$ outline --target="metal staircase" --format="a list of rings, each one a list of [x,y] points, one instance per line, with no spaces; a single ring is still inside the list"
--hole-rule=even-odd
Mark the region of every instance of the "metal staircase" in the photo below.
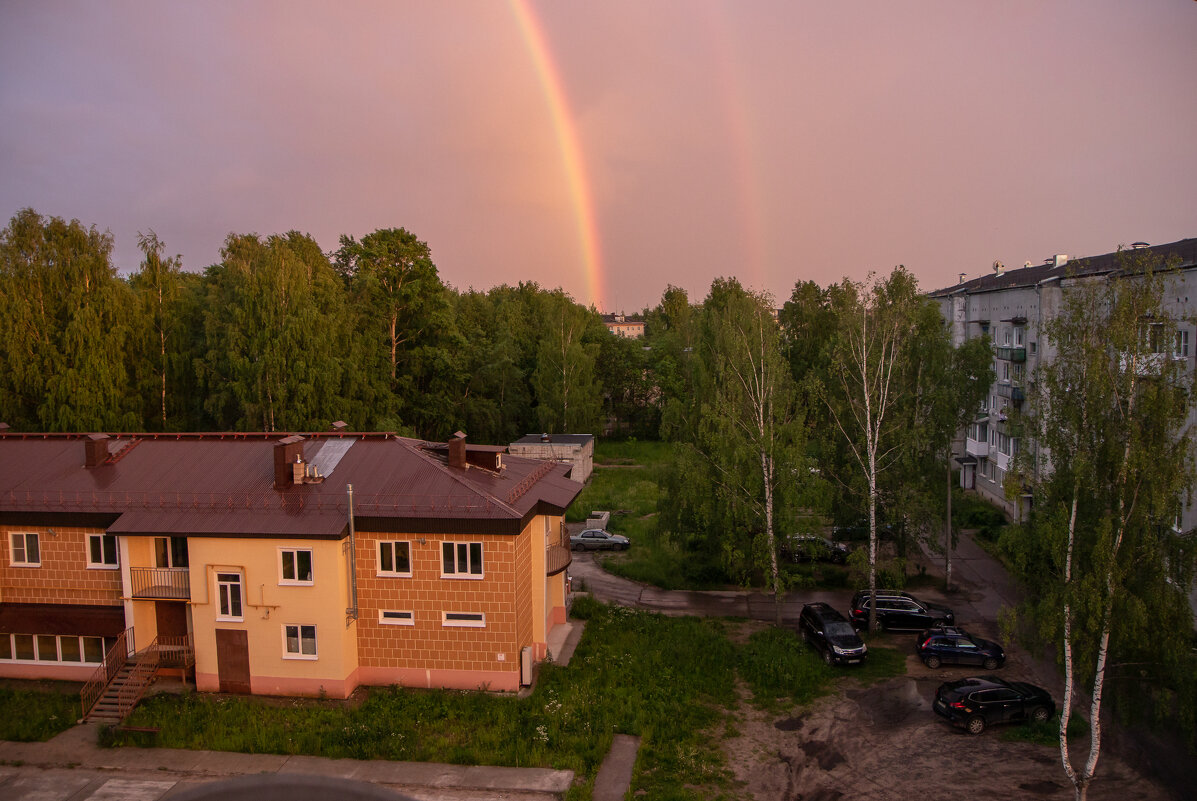
[[[194,661],[189,637],[170,637],[168,643],[162,644],[157,637],[144,649],[138,652],[133,651],[133,631],[131,627],[120,636],[90,680],[81,691],[82,720],[93,720],[119,724],[126,718],[144,694],[160,667],[180,667],[185,669]]]

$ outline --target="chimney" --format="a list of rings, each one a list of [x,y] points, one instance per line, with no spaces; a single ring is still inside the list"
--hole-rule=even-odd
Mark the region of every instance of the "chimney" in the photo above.
[[[551,441],[550,435],[547,433],[542,433],[540,438],[541,442],[546,443]]]
[[[467,467],[466,442],[466,435],[461,431],[457,431],[448,442],[448,466],[463,469]]]
[[[105,434],[90,434],[85,441],[85,467],[92,468],[100,466],[107,460],[109,453],[108,448],[109,436]]]
[[[276,489],[283,489],[302,482],[303,448],[304,438],[297,435],[291,435],[276,442],[274,446],[274,470],[275,478],[274,485]],[[300,466],[299,474],[300,478],[296,480],[296,470],[294,466],[298,462]]]

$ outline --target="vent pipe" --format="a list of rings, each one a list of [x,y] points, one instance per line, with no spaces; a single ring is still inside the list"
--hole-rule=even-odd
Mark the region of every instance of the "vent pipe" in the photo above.
[[[353,503],[353,489],[352,484],[346,484],[348,503],[348,527],[349,537],[348,541],[349,555],[348,563],[349,569],[350,601],[351,605],[346,609],[347,622],[358,620],[358,598],[356,576],[356,563],[355,530]]]

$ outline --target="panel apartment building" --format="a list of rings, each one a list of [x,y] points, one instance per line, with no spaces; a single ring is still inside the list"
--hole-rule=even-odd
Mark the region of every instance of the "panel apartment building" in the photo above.
[[[989,337],[994,347],[996,379],[957,449],[961,487],[975,490],[1017,520],[1028,511],[1033,499],[1028,495],[1008,498],[1003,485],[1012,460],[1027,445],[1012,433],[1009,422],[1012,410],[1024,408],[1037,366],[1055,357],[1055,346],[1041,331],[1058,311],[1067,293],[1081,281],[1102,280],[1118,268],[1118,252],[1083,258],[1055,255],[1040,264],[1007,270],[998,262],[990,274],[929,293],[939,303],[955,346],[973,337]],[[1178,273],[1168,279],[1165,301],[1168,313],[1181,324],[1170,350],[1172,358],[1185,361],[1188,371],[1194,368],[1194,320],[1197,316],[1197,237],[1154,247],[1138,242],[1131,249],[1147,249],[1165,260],[1178,259]],[[1197,526],[1197,511],[1190,503],[1181,524],[1187,529]],[[1034,470],[1045,469],[1044,454],[1034,454]]]

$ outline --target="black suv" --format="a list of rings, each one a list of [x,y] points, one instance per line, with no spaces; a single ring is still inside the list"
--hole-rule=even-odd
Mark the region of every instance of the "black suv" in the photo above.
[[[877,619],[881,628],[887,630],[899,630],[922,631],[929,628],[953,625],[955,621],[953,612],[947,607],[932,603],[924,602],[905,592],[885,590],[877,590]],[[870,592],[862,589],[853,596],[851,608],[851,617],[853,624],[860,628],[868,627],[870,596]]]
[[[1005,664],[1005,654],[1003,648],[997,643],[973,636],[963,629],[954,626],[924,631],[917,641],[916,649],[919,656],[929,668],[936,669],[942,664],[976,665],[988,670],[994,670]]]
[[[1005,681],[994,676],[982,676],[944,683],[938,689],[933,707],[935,712],[957,726],[961,726],[974,735],[982,733],[987,726],[1003,723],[1034,721],[1039,722],[1045,721],[1055,713],[1055,704],[1049,693],[1041,688],[1022,682]]]
[[[855,664],[863,662],[867,657],[867,648],[851,624],[837,611],[826,603],[819,602],[805,605],[800,615],[798,627],[803,640],[814,649],[821,652],[824,660],[828,665],[839,664]]]

